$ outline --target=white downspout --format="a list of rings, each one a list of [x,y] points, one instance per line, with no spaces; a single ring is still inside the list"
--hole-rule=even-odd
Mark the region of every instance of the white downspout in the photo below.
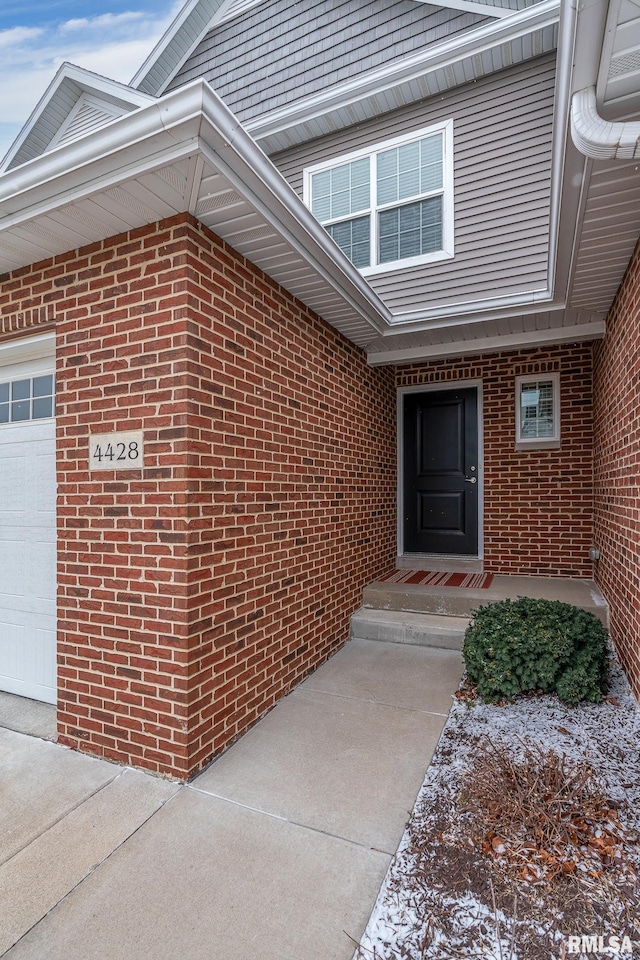
[[[604,120],[597,111],[595,87],[591,86],[578,91],[573,95],[571,103],[571,135],[576,148],[585,156],[595,159],[608,159],[631,160],[640,158],[640,121],[612,122]]]

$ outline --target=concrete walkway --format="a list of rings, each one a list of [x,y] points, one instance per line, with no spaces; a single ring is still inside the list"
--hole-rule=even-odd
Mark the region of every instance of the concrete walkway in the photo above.
[[[12,960],[233,960],[349,960],[363,930],[432,755],[462,671],[461,655],[455,651],[410,647],[378,641],[353,640],[290,695],[224,755],[188,785],[182,786],[75,753],[53,743],[0,728],[0,953]]]

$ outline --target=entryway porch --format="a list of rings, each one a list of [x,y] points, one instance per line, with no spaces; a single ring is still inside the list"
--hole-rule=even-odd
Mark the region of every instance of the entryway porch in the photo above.
[[[377,580],[366,586],[363,592],[363,605],[351,618],[351,637],[355,639],[381,640],[461,650],[465,631],[475,608],[502,600],[523,597],[557,600],[575,605],[593,613],[607,626],[608,620],[608,605],[594,580],[501,575],[488,579],[488,584],[481,588],[473,586],[452,586],[432,583],[411,583],[406,580],[432,580],[438,578],[410,577],[410,571],[402,570],[403,582]]]

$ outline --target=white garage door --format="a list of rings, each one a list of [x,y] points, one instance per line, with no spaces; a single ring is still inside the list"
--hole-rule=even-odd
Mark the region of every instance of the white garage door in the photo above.
[[[11,363],[0,352],[0,690],[52,703],[56,703],[56,520],[55,439],[53,362],[47,358]]]

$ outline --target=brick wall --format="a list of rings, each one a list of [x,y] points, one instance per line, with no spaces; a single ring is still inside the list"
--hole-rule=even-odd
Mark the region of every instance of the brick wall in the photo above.
[[[640,699],[640,325],[640,247],[637,247],[607,321],[607,331],[604,340],[594,345],[595,470],[595,541],[602,556],[596,565],[596,578],[610,604],[610,624],[611,634],[636,696]]]
[[[484,444],[484,546],[485,570],[497,573],[569,577],[591,577],[594,569],[587,556],[593,535],[591,345],[564,346],[411,365],[398,369],[398,387],[479,379],[483,380]],[[525,451],[515,449],[515,378],[520,375],[535,375],[560,371],[561,395],[561,449]]]
[[[58,573],[59,729],[61,743],[183,779],[228,745],[347,638],[349,614],[359,605],[362,585],[391,567],[395,550],[395,408],[392,372],[368,368],[362,353],[190,218],[183,216],[63,256],[0,280],[0,307],[11,320],[7,333],[40,328],[33,317],[56,323],[58,402]],[[144,432],[145,470],[125,473],[88,473],[89,433],[138,429]]]

